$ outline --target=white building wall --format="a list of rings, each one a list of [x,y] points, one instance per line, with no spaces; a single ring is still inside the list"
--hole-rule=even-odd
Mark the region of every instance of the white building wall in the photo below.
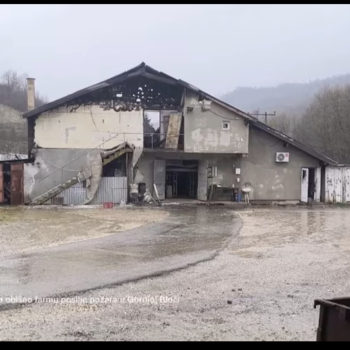
[[[82,149],[87,148],[91,149],[96,148],[107,149],[112,148],[126,141],[136,147],[143,148],[143,110],[138,111],[116,112],[113,109],[105,111],[97,105],[93,106],[83,106],[74,111],[70,112],[72,107],[63,107],[57,110],[43,113],[36,119],[35,126],[35,136],[34,141],[39,147],[46,148],[57,148]]]
[[[244,119],[231,111],[213,102],[210,104],[210,110],[203,111],[201,103],[198,100],[198,95],[187,91],[185,99],[184,114],[185,152],[194,153],[222,153],[237,154],[248,153],[249,135],[249,127],[244,123]],[[223,129],[223,122],[229,125],[228,129]],[[188,111],[189,106],[192,110]]]

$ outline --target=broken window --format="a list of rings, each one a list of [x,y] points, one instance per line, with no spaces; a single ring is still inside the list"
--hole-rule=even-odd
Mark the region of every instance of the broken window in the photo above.
[[[222,129],[225,130],[229,130],[230,128],[230,121],[223,121],[222,124]]]

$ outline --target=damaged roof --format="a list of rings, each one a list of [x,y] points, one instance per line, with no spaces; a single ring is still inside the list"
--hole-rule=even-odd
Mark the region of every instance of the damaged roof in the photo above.
[[[330,158],[318,152],[273,128],[261,122],[256,118],[228,104],[221,100],[214,97],[194,86],[180,79],[176,79],[162,72],[156,70],[142,62],[141,64],[133,68],[113,77],[101,82],[80,90],[23,114],[23,118],[30,118],[38,115],[42,113],[62,106],[73,100],[91,92],[99,90],[127,80],[134,77],[141,76],[158,81],[172,85],[182,86],[188,90],[198,93],[201,97],[212,101],[235,113],[248,121],[253,126],[264,131],[273,136],[279,139],[328,164],[336,165],[338,163]]]

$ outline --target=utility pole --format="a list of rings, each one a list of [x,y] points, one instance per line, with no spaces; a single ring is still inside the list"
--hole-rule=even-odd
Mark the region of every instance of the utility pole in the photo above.
[[[265,116],[265,124],[267,124],[267,116],[276,116],[276,114],[275,110],[273,114],[270,113],[269,115],[267,112],[263,113],[259,113],[259,111],[256,112],[258,113],[251,113],[253,114],[247,113],[253,116]]]

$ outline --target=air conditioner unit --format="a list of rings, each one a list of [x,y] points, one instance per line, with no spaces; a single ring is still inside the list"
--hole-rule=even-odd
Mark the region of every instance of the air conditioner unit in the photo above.
[[[285,152],[277,152],[276,155],[276,162],[289,162],[289,153]]]

